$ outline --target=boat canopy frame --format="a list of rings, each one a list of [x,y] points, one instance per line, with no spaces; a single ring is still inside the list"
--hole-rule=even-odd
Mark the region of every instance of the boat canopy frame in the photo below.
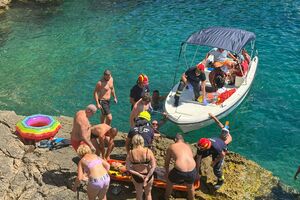
[[[221,48],[232,52],[238,54],[240,54],[243,48],[249,43],[251,43],[251,52],[250,57],[252,58],[254,54],[255,44],[256,35],[254,33],[244,30],[235,28],[221,27],[212,27],[205,29],[203,29],[190,35],[185,41],[181,43],[180,51],[178,57],[177,65],[173,82],[173,86],[175,84],[177,73],[179,66],[181,56],[183,55],[185,62],[187,68],[192,66],[198,52],[198,48],[201,46],[206,46],[214,48]],[[185,55],[186,47],[189,45],[193,45],[197,46],[197,48],[194,55],[190,65],[189,65]]]

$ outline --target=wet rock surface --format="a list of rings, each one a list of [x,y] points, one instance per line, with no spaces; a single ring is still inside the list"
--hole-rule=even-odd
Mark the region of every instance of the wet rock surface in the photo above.
[[[50,150],[46,148],[37,148],[33,145],[24,145],[15,133],[15,124],[24,117],[16,115],[13,111],[0,111],[0,134],[1,138],[0,143],[0,199],[6,200],[17,199],[45,199],[50,200],[67,199],[87,199],[86,190],[85,186],[81,188],[78,193],[74,192],[70,189],[76,176],[77,165],[72,161],[77,159],[74,150],[70,147],[65,147],[60,149]],[[225,184],[216,192],[213,188],[215,178],[210,166],[211,158],[206,158],[202,165],[201,189],[197,190],[195,196],[196,199],[300,199],[300,195],[294,190],[280,183],[279,179],[275,177],[268,171],[262,168],[254,162],[250,161],[235,153],[229,152],[226,157],[224,167]],[[133,185],[129,183],[124,183],[112,181],[108,193],[108,199],[135,199],[135,194]],[[166,138],[160,138],[155,140],[155,153],[159,167],[164,165],[165,150],[173,141]],[[62,116],[56,118],[61,122],[62,127],[56,136],[58,137],[69,138],[72,125],[72,118]],[[116,146],[113,152],[113,156],[118,157],[125,157],[124,139],[127,137],[120,132],[115,141]],[[164,194],[164,189],[152,189],[153,199],[157,199]],[[173,197],[176,199],[185,199],[186,194],[181,192],[174,192]],[[119,194],[115,193],[116,188],[120,190]],[[192,146],[194,152],[197,150]]]

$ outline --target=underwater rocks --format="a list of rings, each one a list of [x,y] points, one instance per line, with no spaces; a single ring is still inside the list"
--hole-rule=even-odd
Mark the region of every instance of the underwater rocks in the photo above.
[[[55,6],[59,5],[63,3],[63,0],[16,0],[18,1],[13,1],[17,3],[30,4],[34,4],[43,6]],[[8,10],[10,5],[12,2],[12,0],[0,0],[0,14],[4,13],[6,9],[7,10]]]
[[[0,0],[0,15],[2,13],[9,8],[8,5],[10,4],[11,0]]]
[[[76,176],[77,167],[73,160],[77,159],[74,151],[71,147],[67,147],[50,151],[49,149],[37,148],[33,145],[24,145],[15,133],[15,124],[24,117],[16,115],[13,111],[0,111],[0,175],[0,199],[6,200],[19,199],[33,199],[37,200],[42,199],[52,200],[63,199],[70,200],[76,199],[79,195],[79,199],[87,199],[86,190],[86,186],[79,190],[78,194],[74,192],[70,189]],[[223,170],[224,168],[225,183],[218,191],[214,191],[213,186],[215,179],[213,172],[210,166],[211,158],[205,158],[201,168],[202,173],[201,182],[201,189],[197,190],[195,195],[195,199],[300,199],[299,193],[291,188],[281,184],[278,178],[273,176],[272,173],[264,169],[254,162],[246,159],[238,154],[229,151],[226,157]],[[109,199],[121,200],[122,199],[135,199],[134,186],[129,183],[126,184],[112,181],[107,195]],[[165,150],[173,141],[166,138],[160,138],[155,140],[155,153],[158,165],[163,166],[164,162]],[[69,138],[72,125],[72,118],[62,116],[57,118],[61,122],[62,127],[56,136],[58,137]],[[119,133],[115,141],[116,146],[112,154],[116,156],[125,157],[124,140],[127,134]],[[164,190],[153,188],[153,199],[157,199],[164,194]],[[174,199],[181,199],[185,197],[186,193],[174,192],[173,195]],[[119,188],[120,192],[115,196],[115,188]],[[191,146],[196,153],[196,148],[191,144]]]
[[[58,5],[62,3],[64,1],[62,0],[17,0],[24,3],[34,2],[33,3],[41,4],[54,5]]]

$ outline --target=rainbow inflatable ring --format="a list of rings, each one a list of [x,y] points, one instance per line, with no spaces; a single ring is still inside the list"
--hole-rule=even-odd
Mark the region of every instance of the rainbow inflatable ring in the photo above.
[[[20,121],[16,124],[16,129],[20,136],[25,139],[29,139],[37,141],[50,138],[55,136],[58,131],[61,127],[61,123],[52,117],[47,115],[38,114],[36,115],[29,116],[24,119]]]

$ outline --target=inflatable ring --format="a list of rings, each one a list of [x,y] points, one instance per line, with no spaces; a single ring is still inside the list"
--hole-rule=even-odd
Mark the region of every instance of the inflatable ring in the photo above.
[[[36,141],[54,137],[58,131],[61,127],[61,124],[57,120],[52,117],[47,115],[38,114],[36,115],[29,116],[24,119],[20,121],[16,124],[16,129],[22,138],[27,139],[36,140]]]

